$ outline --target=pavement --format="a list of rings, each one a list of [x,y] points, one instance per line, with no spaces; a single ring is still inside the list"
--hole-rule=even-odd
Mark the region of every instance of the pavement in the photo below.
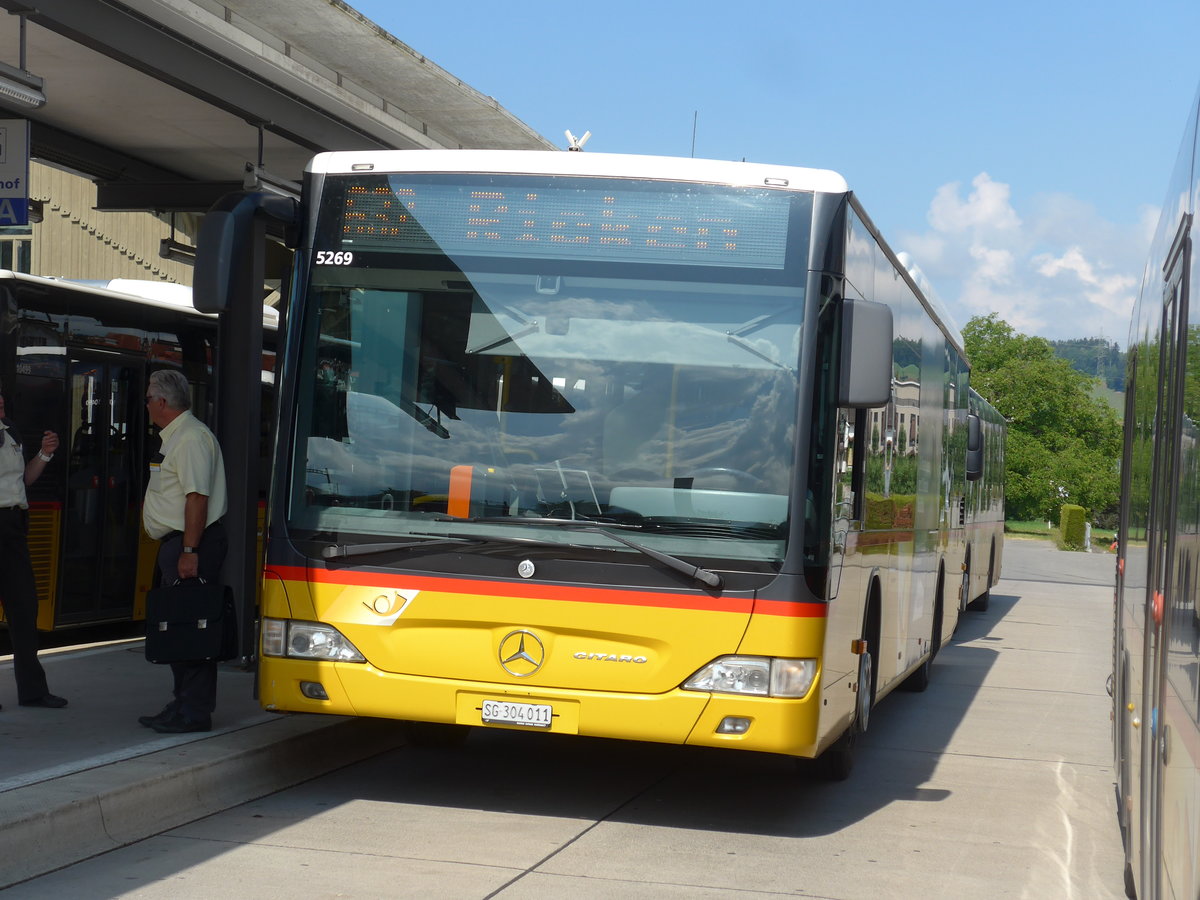
[[[253,698],[253,673],[231,664],[220,667],[218,707],[212,733],[163,736],[138,725],[137,716],[157,712],[169,697],[170,669],[145,662],[140,639],[42,651],[52,691],[70,699],[68,708],[53,710],[17,706],[10,657],[0,656],[0,888],[22,882],[31,896],[72,896],[108,869],[113,897],[130,881],[132,844],[183,826],[204,830],[207,816],[240,807],[250,829],[261,828],[262,804],[282,803],[280,791],[337,770],[351,777],[353,763],[374,759],[364,776],[376,791],[394,782],[413,762],[389,752],[406,745],[398,723],[369,719],[269,714]],[[986,802],[990,832],[980,837],[979,864],[952,887],[912,896],[949,897],[997,869],[1025,872],[1030,884],[1072,886],[1058,896],[1118,896],[1120,853],[1111,803],[1111,775],[1103,687],[1107,625],[1100,588],[1112,583],[1112,556],[1058,552],[1047,541],[1009,541],[1004,561],[1004,582],[989,614],[972,614],[939,658],[939,689],[928,696],[892,695],[887,704],[920,703],[921,715],[880,717],[880,732],[872,735],[881,775],[872,776],[870,746],[862,769],[837,795],[852,806],[861,793],[867,823],[890,811],[912,815],[888,790],[900,750],[924,767],[910,779],[920,800],[935,774],[957,787],[946,796],[979,797],[979,778],[996,782]],[[828,825],[829,853],[838,858],[845,824]],[[455,784],[460,775],[413,773],[422,784]],[[227,869],[214,861],[211,884],[229,886]],[[1031,815],[1045,797],[1054,797],[1041,819]],[[500,829],[507,860],[514,829]],[[462,800],[444,800],[435,809],[459,810]],[[1017,722],[1053,723],[1051,728],[1017,728]],[[1013,842],[997,838],[1011,818]],[[954,851],[975,825],[953,835]],[[510,877],[502,871],[481,897]],[[491,775],[501,782],[512,775],[502,768]],[[906,819],[895,827],[906,835],[913,825]],[[1074,610],[1089,610],[1086,629]],[[262,888],[247,874],[247,893]],[[474,857],[464,871],[483,871]],[[978,809],[971,809],[963,821],[974,824]],[[1014,770],[1031,783],[1016,784]],[[508,734],[486,736],[503,742]],[[853,896],[831,891],[820,896]]]
[[[0,849],[0,888],[55,870],[373,756],[403,744],[397,724],[373,719],[273,714],[263,711],[253,695],[253,673],[233,664],[223,664],[219,670],[218,703],[211,732],[180,735],[161,735],[138,724],[138,716],[155,713],[171,698],[171,669],[145,661],[142,639],[125,639],[90,645],[47,650],[40,654],[52,691],[70,700],[62,710],[18,706],[10,656],[0,656]]]

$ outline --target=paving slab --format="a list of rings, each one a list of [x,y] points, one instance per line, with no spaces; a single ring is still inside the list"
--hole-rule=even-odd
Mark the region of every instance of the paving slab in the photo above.
[[[217,705],[212,732],[163,736],[138,724],[138,716],[157,712],[170,697],[170,668],[146,663],[140,638],[100,644],[47,650],[41,656],[53,691],[69,698],[65,709],[21,708],[16,702],[11,656],[0,657],[0,848],[0,888],[140,840],[211,813],[257,798],[402,744],[403,740],[396,723],[335,717],[283,716],[265,713],[253,697],[253,673],[233,664],[220,666]]]

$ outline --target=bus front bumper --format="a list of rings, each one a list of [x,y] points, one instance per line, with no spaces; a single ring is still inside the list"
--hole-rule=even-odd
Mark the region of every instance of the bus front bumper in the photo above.
[[[368,664],[344,663],[261,657],[259,676],[260,703],[269,711],[347,715],[513,729],[685,745],[719,747],[809,757],[817,755],[820,679],[803,699],[781,699],[690,691],[678,689],[661,694],[585,691],[539,687],[519,688],[510,685],[386,673]],[[485,720],[485,700],[490,714],[503,707],[503,714],[530,712],[531,725]],[[531,724],[540,717],[549,724]]]

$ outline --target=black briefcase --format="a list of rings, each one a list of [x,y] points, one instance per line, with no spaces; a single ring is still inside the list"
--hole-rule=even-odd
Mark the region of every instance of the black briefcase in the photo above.
[[[173,585],[156,588],[147,593],[145,656],[151,663],[233,659],[237,654],[237,632],[236,609],[231,588],[197,578],[178,581]]]

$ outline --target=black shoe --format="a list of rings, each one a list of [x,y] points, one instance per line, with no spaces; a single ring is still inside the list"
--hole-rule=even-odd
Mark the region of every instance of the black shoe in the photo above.
[[[181,733],[204,732],[211,731],[211,719],[195,720],[190,719],[177,712],[169,718],[163,721],[156,722],[149,726],[156,732],[171,734]]]
[[[48,693],[41,697],[30,701],[20,701],[19,705],[28,707],[61,708],[67,706],[68,702],[65,698]]]
[[[138,718],[138,722],[142,725],[149,728],[153,728],[156,723],[164,722],[173,717],[179,709],[179,701],[173,700],[166,705],[159,713],[152,715],[142,716]]]

